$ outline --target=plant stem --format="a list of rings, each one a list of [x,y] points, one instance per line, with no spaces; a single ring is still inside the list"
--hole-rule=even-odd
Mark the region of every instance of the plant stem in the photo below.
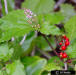
[[[64,3],[66,0],[59,0],[56,4],[54,8],[55,9],[60,6],[60,4]]]
[[[7,0],[4,0],[5,7],[5,11],[7,15],[8,13],[7,2]]]
[[[64,65],[65,69],[63,70],[67,70],[68,68],[67,67],[67,63],[65,61]]]
[[[50,47],[53,51],[60,59],[62,61],[63,61],[60,57],[58,53],[56,51],[48,40],[45,35],[42,34],[42,35],[45,39]]]
[[[51,44],[48,40],[45,35],[42,34],[42,35],[45,39],[49,45],[52,50],[54,50],[53,46]]]
[[[22,45],[23,44],[25,40],[27,35],[24,35],[23,39],[21,40],[20,45]]]

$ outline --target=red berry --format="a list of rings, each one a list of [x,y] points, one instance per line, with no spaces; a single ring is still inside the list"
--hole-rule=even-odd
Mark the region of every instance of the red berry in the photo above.
[[[69,38],[66,38],[65,41],[69,41]]]
[[[65,42],[65,46],[67,46],[71,43],[68,41],[67,41]]]
[[[62,42],[60,42],[59,45],[62,45]]]
[[[66,39],[66,35],[61,36],[65,39]]]
[[[61,51],[60,54],[59,54],[62,59],[62,57],[63,53]]]
[[[63,53],[62,58],[67,58],[67,54],[65,53]]]
[[[62,51],[61,53],[60,51],[60,55],[63,55]]]
[[[61,49],[62,50],[66,50],[66,46],[62,46]]]

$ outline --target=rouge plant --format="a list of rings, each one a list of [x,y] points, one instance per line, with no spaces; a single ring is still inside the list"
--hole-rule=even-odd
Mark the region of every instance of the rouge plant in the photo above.
[[[5,3],[6,8],[5,8],[7,12],[8,10],[7,16],[4,9],[2,8],[0,9],[2,9],[1,11],[4,16],[1,18],[0,19],[0,75],[49,75],[51,70],[76,70],[76,31],[76,13],[73,7],[75,7],[71,1],[72,7],[70,4],[66,4],[70,2],[69,1],[63,0],[27,0],[22,3],[22,8],[17,10],[14,10],[9,2],[13,0],[7,0],[7,3]],[[3,7],[4,3],[2,0],[1,3],[2,7]],[[17,6],[19,5],[16,3],[14,4]],[[7,8],[7,4],[8,2],[8,6]],[[18,4],[20,5],[20,3]],[[18,7],[14,7],[16,8]],[[5,0],[4,1],[6,2]]]

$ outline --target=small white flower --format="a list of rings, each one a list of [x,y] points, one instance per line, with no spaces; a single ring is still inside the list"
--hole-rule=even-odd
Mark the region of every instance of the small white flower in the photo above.
[[[29,9],[26,9],[24,12],[25,15],[26,13],[26,17],[30,19],[35,16],[36,16],[36,14],[32,14],[34,13]]]

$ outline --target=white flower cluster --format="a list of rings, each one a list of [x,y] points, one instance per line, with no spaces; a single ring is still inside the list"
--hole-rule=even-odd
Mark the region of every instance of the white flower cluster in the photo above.
[[[29,9],[25,9],[24,13],[26,14],[26,17],[30,19],[34,16],[37,16]]]

